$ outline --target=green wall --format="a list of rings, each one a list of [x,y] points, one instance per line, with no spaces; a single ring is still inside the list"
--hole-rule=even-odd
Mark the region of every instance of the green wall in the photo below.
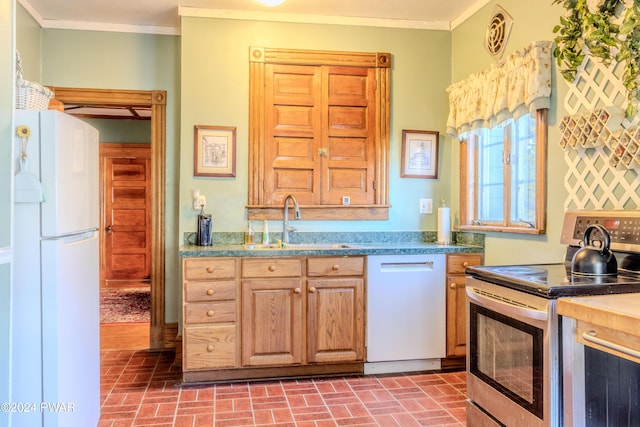
[[[281,48],[375,52],[390,52],[392,56],[390,163],[390,218],[384,221],[299,221],[295,225],[299,231],[336,230],[435,230],[436,215],[419,215],[419,198],[450,199],[452,171],[446,167],[440,168],[439,180],[400,178],[401,133],[403,129],[433,130],[444,134],[448,105],[445,90],[450,81],[450,32],[436,31],[225,20],[187,17],[182,19],[181,143],[180,186],[180,232],[195,230],[197,212],[191,208],[191,189],[198,187],[209,203],[206,211],[212,214],[214,231],[240,231],[246,228],[246,205],[248,198],[248,142],[249,46]],[[237,126],[237,173],[235,178],[193,178],[193,129],[194,125]],[[445,165],[450,163],[450,143],[441,143],[440,162]],[[280,221],[273,221],[269,230],[278,232],[282,230]],[[259,232],[263,225],[256,226]]]
[[[543,262],[559,262],[563,259],[565,247],[560,244],[560,238],[566,194],[562,183],[567,169],[563,152],[558,143],[559,139],[557,124],[566,113],[561,105],[568,87],[557,71],[554,60],[552,75],[552,100],[549,115],[549,129],[547,167],[547,234],[538,236],[521,235],[506,233],[487,233],[485,239],[485,264],[509,264]],[[465,79],[471,74],[489,67],[496,62],[484,47],[483,43],[488,23],[498,2],[494,0],[452,31],[452,53],[451,57],[452,69],[451,81],[456,82]],[[525,46],[535,40],[554,40],[553,27],[559,23],[559,17],[564,10],[558,6],[551,6],[551,1],[538,3],[533,8],[531,3],[517,0],[500,0],[499,4],[513,17],[513,24],[510,38],[503,57]],[[452,156],[452,170],[459,170],[459,144],[454,140],[451,145],[454,150]],[[458,194],[459,181],[457,175],[453,182],[453,190]],[[459,201],[455,199],[452,210],[455,216],[459,210]]]
[[[151,123],[149,120],[97,119],[93,119],[85,118],[84,121],[96,128],[99,132],[100,138],[100,142],[125,143],[151,143]]]

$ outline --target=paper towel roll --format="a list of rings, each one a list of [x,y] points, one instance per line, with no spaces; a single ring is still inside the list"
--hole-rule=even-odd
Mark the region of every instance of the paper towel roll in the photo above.
[[[450,209],[447,207],[439,207],[438,210],[438,216],[437,239],[437,243],[442,244],[447,244],[451,243],[451,234],[450,213]]]

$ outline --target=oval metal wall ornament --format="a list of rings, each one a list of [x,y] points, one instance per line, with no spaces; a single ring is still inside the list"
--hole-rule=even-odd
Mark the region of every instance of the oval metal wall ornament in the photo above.
[[[500,6],[497,4],[488,25],[485,38],[485,46],[489,53],[497,59],[500,59],[508,40],[510,33],[513,21],[510,15]]]

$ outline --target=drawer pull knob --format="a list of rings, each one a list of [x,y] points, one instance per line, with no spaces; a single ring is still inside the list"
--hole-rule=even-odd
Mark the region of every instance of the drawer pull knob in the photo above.
[[[206,271],[209,273],[213,273],[213,267],[207,267]]]
[[[456,284],[455,283],[451,283],[450,286],[451,289],[455,289],[456,288]]]
[[[276,266],[274,265],[269,265],[268,270],[272,272],[276,270]]]
[[[214,315],[214,311],[212,310],[208,310],[210,311],[206,311],[208,312],[206,313],[208,317],[212,317]]]
[[[213,295],[214,291],[213,289],[209,288],[208,290],[207,288],[206,294],[210,296]]]
[[[298,287],[294,289],[294,293],[299,294],[301,294],[301,288]]]
[[[333,265],[332,266],[332,270],[337,271],[340,269],[340,265],[336,264],[335,264]]]
[[[312,286],[312,287],[309,288],[309,293],[316,293],[316,288]]]
[[[465,267],[469,266],[469,262],[468,261],[464,261],[462,264],[463,267]]]
[[[213,352],[214,350],[214,346],[210,344],[206,347],[207,352]]]

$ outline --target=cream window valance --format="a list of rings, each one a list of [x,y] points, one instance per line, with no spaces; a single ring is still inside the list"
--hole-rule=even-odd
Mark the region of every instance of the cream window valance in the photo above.
[[[450,110],[447,125],[447,134],[453,137],[463,138],[464,134],[479,128],[493,127],[510,118],[516,119],[527,113],[550,106],[552,45],[552,41],[535,41],[521,51],[517,51],[490,67],[448,87]]]

